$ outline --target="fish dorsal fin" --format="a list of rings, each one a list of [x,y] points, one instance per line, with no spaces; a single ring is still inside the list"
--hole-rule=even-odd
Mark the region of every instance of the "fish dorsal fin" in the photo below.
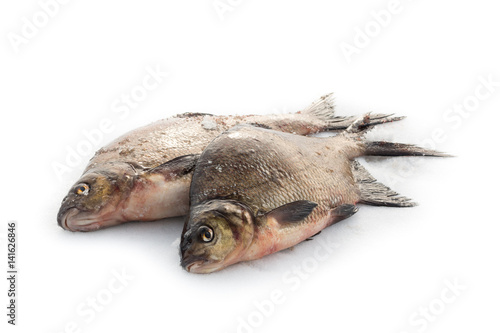
[[[150,174],[162,174],[172,176],[181,176],[189,173],[193,171],[197,161],[200,155],[198,154],[192,154],[190,155],[186,155],[175,158],[169,161],[159,165],[151,169],[148,169],[146,172]]]
[[[294,223],[302,221],[310,215],[313,210],[318,204],[310,201],[305,200],[302,200],[289,203],[274,209],[265,214],[266,218],[271,218],[281,224]]]
[[[313,102],[310,106],[303,110],[301,113],[310,114],[320,119],[327,120],[327,121],[331,120],[336,119],[333,92],[320,97],[318,100]]]

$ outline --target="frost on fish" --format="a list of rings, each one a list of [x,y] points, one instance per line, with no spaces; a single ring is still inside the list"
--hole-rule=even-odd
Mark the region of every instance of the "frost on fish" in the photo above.
[[[211,117],[207,115],[207,116],[204,117],[201,123],[202,127],[207,130],[216,130],[217,128],[217,123],[211,119]]]

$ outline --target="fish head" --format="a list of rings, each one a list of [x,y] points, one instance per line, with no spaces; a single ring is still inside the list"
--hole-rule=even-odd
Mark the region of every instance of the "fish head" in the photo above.
[[[189,219],[185,224],[181,240],[181,264],[183,268],[192,273],[208,273],[216,271],[235,263],[242,257],[253,240],[254,230],[254,216],[250,209],[239,202],[228,200],[215,200],[192,208]]]
[[[72,231],[91,231],[115,225],[124,222],[120,212],[120,201],[129,194],[133,186],[135,171],[134,167],[123,163],[87,170],[79,180],[72,186],[67,195],[63,200],[57,217],[58,223],[62,228]]]

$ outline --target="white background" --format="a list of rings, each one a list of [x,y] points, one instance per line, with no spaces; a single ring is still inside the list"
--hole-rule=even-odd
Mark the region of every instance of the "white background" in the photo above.
[[[0,78],[2,207],[0,211],[2,267],[6,267],[6,224],[13,219],[18,222],[18,326],[6,325],[7,279],[1,278],[1,327],[11,332],[238,332],[463,332],[499,330],[500,295],[498,262],[500,225],[496,212],[498,205],[498,133],[500,98],[500,60],[498,7],[488,0],[460,1],[401,0],[390,18],[381,14],[384,27],[374,19],[392,6],[389,1],[290,1],[222,0],[231,8],[218,13],[212,1],[73,1],[53,7],[50,18],[36,1],[3,1],[0,7]],[[420,203],[417,208],[403,209],[363,206],[355,216],[324,231],[313,240],[254,262],[239,264],[212,275],[192,275],[180,269],[177,243],[183,223],[181,218],[148,223],[132,223],[92,233],[70,233],[56,226],[56,215],[62,198],[84,169],[90,154],[61,174],[53,166],[65,163],[69,150],[85,145],[84,131],[98,130],[102,120],[108,118],[114,128],[92,147],[92,152],[122,133],[165,117],[188,111],[227,114],[293,112],[302,109],[323,94],[335,91],[338,114],[360,114],[371,111],[409,116],[405,121],[374,130],[369,138],[426,144],[458,156],[447,159],[400,158],[361,160],[377,178]],[[126,116],[113,112],[114,103],[142,83],[148,68],[159,68],[170,75]],[[134,278],[112,295],[107,286],[119,287],[112,274],[123,271]],[[334,241],[336,250],[320,261],[315,254],[321,243]],[[91,316],[87,302],[95,296],[107,303]],[[350,43],[358,51],[347,58],[341,49]],[[269,305],[272,294],[281,293],[280,304]],[[40,27],[30,31],[25,25],[35,20]],[[466,110],[461,115],[453,110],[454,104]],[[371,37],[364,37],[358,32],[367,29]],[[459,284],[458,290],[450,290],[449,284]],[[480,80],[494,81],[487,87]]]

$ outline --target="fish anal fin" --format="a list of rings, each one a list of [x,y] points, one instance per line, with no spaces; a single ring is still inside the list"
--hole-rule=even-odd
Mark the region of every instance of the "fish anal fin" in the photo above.
[[[381,183],[377,182],[375,178],[357,161],[351,161],[351,168],[360,192],[360,203],[378,206],[401,207],[411,207],[417,204],[410,199],[400,195],[388,187]]]

